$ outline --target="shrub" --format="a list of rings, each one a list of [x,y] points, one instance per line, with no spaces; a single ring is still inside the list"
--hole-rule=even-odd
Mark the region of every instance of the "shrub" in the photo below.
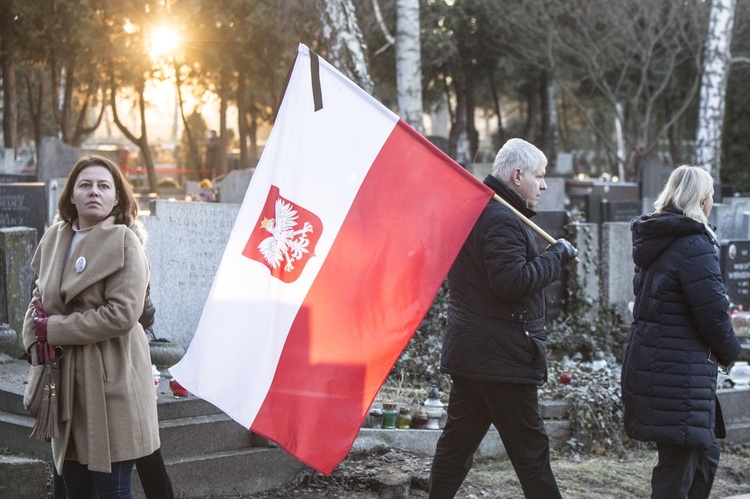
[[[551,400],[564,400],[570,404],[569,420],[571,424],[571,436],[567,443],[567,449],[563,449],[575,454],[595,454],[602,455],[612,450],[620,454],[626,453],[628,447],[635,443],[625,437],[623,426],[623,414],[620,384],[620,368],[613,357],[609,356],[606,367],[599,368],[595,363],[584,361],[551,361],[548,368],[549,380],[539,391],[540,398]],[[570,372],[572,379],[569,385],[561,383],[560,374],[564,371]]]

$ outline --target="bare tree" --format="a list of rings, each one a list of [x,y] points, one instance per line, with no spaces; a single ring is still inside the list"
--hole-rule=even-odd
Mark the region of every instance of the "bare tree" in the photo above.
[[[592,0],[581,2],[559,1],[544,1],[524,2],[522,8],[513,10],[515,27],[528,33],[524,40],[532,36],[546,41],[546,65],[552,73],[567,101],[576,107],[579,115],[605,150],[612,164],[622,160],[622,147],[615,138],[615,122],[621,122],[624,146],[631,151],[641,147],[644,155],[654,154],[663,138],[669,141],[671,157],[676,161],[680,155],[681,138],[671,133],[693,103],[700,84],[702,36],[706,10],[703,2],[670,0]],[[534,45],[519,47],[510,40],[509,44],[530,62],[541,63]],[[593,110],[606,108],[605,120]]]
[[[736,4],[736,0],[713,0],[711,6],[708,31],[706,40],[700,96],[700,103],[695,147],[696,163],[703,166],[708,171],[712,173],[715,179],[720,180],[722,134],[725,106],[725,99],[731,55],[731,43]]]

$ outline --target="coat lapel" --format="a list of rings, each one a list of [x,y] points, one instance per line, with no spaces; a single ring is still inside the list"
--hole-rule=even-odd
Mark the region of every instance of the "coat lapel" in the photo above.
[[[93,284],[104,279],[124,266],[124,233],[125,226],[114,225],[114,219],[110,217],[99,224],[85,237],[77,244],[63,272],[60,289],[64,305],[68,304],[87,288]]]

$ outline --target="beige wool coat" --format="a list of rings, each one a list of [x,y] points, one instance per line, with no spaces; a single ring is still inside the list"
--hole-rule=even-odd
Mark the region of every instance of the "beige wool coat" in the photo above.
[[[110,473],[112,463],[149,455],[160,447],[157,412],[148,341],[138,320],[142,311],[149,275],[148,265],[142,245],[133,231],[109,217],[97,225],[77,245],[66,266],[66,259],[74,233],[69,223],[60,222],[50,227],[42,238],[31,263],[37,280],[23,329],[24,345],[27,351],[36,340],[33,323],[35,312],[33,300],[39,297],[48,316],[48,343],[64,348],[61,364],[60,412],[63,425],[61,437],[51,441],[56,470],[61,474],[65,458],[77,460],[93,471]],[[75,264],[82,256],[85,266]]]

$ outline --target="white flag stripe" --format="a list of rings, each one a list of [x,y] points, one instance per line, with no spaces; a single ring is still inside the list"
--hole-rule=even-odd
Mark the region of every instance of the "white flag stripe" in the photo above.
[[[291,76],[289,88],[309,88],[309,92],[287,92],[274,128],[250,185],[225,251],[191,346],[182,361],[170,370],[186,388],[214,404],[245,427],[250,427],[273,378],[275,365],[286,340],[278,331],[288,331],[337,234],[352,202],[372,163],[397,122],[399,118],[385,109],[380,115],[372,112],[374,100],[324,61],[320,59],[320,79],[323,92],[323,109],[313,113],[313,105],[309,54],[306,47],[300,46],[297,62]],[[323,231],[312,258],[297,281],[287,284],[271,277],[268,268],[242,255],[249,236],[259,219],[270,185],[280,186],[281,195],[319,216],[323,224]],[[202,359],[223,359],[228,351],[241,351],[245,362],[229,363],[220,370],[201,365]],[[275,142],[274,136],[299,137],[294,144]],[[239,394],[236,385],[226,380],[251,380],[253,383],[238,383],[244,391]],[[211,330],[214,324],[221,324],[221,330]],[[193,352],[200,352],[200,357],[193,359]],[[368,116],[367,122],[357,118],[364,115]]]

